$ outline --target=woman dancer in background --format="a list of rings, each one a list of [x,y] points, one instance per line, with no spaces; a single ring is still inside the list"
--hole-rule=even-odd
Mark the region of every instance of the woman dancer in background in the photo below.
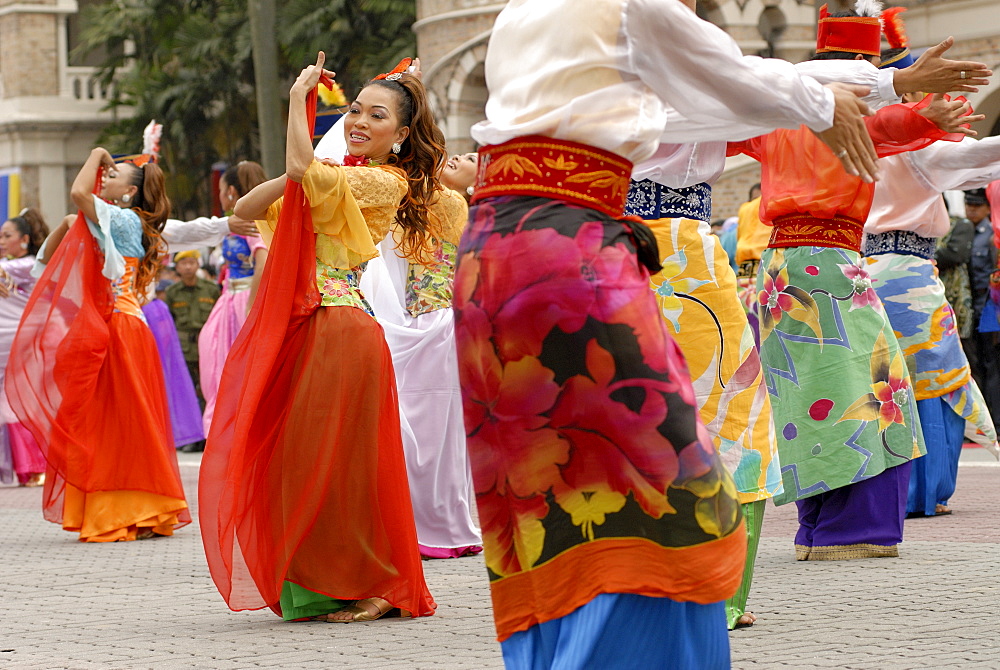
[[[70,195],[81,212],[50,259],[28,305],[13,344],[6,389],[12,408],[42,447],[49,465],[42,504],[45,517],[89,542],[133,540],[171,533],[190,521],[172,441],[163,379],[155,343],[141,311],[142,287],[146,287],[158,271],[161,241],[159,233],[170,212],[162,171],[153,163],[115,163],[106,149],[95,148],[74,181]]]
[[[450,158],[439,172],[440,185],[431,191],[428,206],[428,228],[422,240],[405,247],[403,227],[394,224],[390,235],[379,245],[381,257],[373,261],[384,266],[369,296],[392,355],[399,398],[404,449],[420,551],[423,558],[451,558],[482,552],[481,537],[471,517],[472,485],[467,453],[458,372],[452,304],[456,248],[468,218],[467,191],[474,181],[478,158],[476,154]]]
[[[0,251],[3,255],[0,265],[0,481],[10,483],[15,473],[20,486],[38,486],[43,483],[46,466],[45,458],[33,436],[15,417],[2,390],[3,375],[17,328],[36,280],[30,273],[35,261],[35,256],[49,231],[40,213],[36,209],[28,208],[0,226]]]
[[[223,291],[201,331],[198,340],[201,389],[205,402],[203,421],[205,435],[209,434],[220,380],[225,360],[248,314],[267,256],[267,247],[259,236],[247,236],[231,234],[222,239],[221,251],[229,272]],[[227,212],[231,211],[238,199],[266,180],[263,168],[256,162],[242,161],[226,170],[220,180],[220,201]]]

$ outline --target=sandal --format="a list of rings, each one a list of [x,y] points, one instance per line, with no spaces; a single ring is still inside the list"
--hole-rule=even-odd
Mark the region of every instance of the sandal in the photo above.
[[[367,622],[376,620],[391,613],[395,608],[387,600],[376,597],[371,597],[358,601],[353,605],[344,608],[335,612],[316,618],[319,620],[334,623]],[[362,606],[362,604],[367,604],[373,606],[378,613],[374,614],[370,611]],[[350,618],[330,618],[341,614],[351,614]]]
[[[950,515],[954,512],[945,505],[937,504],[935,510],[934,516]]]
[[[36,473],[32,474],[30,478],[24,482],[20,483],[19,486],[24,487],[39,487],[44,485],[45,479],[45,473]]]

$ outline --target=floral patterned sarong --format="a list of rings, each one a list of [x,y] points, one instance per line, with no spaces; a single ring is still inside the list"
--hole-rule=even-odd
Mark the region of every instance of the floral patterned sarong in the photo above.
[[[769,398],[765,387],[754,335],[737,292],[736,277],[716,236],[710,232],[708,223],[684,218],[646,220],[657,238],[663,270],[651,277],[651,286],[670,335],[675,338],[684,353],[692,375],[692,382],[702,420],[711,434],[724,463],[734,475],[741,504],[770,498],[781,490],[781,478]]]
[[[968,361],[961,345],[954,312],[946,297],[946,290],[931,260],[915,256],[891,253],[874,255],[865,259],[877,293],[884,306],[904,355],[910,363],[911,374],[915,387],[915,395],[918,400],[941,397],[966,421],[965,436],[989,449],[995,449],[996,433],[991,416],[976,382],[972,379]]]
[[[746,540],[734,486],[698,417],[688,372],[678,348],[666,332],[645,271],[640,268],[622,222],[591,209],[539,197],[511,196],[482,200],[470,210],[470,223],[460,244],[455,289],[456,333],[467,436],[499,638],[569,614],[602,593],[633,593],[707,604],[730,596],[740,583]]]
[[[771,398],[785,492],[775,497],[775,504],[783,504],[862,481],[925,453],[906,363],[862,259],[856,251],[824,247],[795,247],[764,250],[758,281],[758,311],[760,319],[761,358]]]

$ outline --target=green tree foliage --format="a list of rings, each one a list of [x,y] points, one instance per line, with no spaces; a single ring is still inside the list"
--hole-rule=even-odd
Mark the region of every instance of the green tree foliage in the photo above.
[[[108,55],[97,72],[104,85],[114,84],[110,106],[118,109],[120,120],[110,125],[100,139],[113,153],[131,153],[141,149],[141,130],[151,117],[163,124],[162,162],[170,180],[169,187],[177,214],[207,213],[211,200],[209,175],[212,163],[259,158],[251,43],[246,0],[110,0],[85,10],[79,51],[85,53],[99,48]],[[277,39],[283,83],[279,90],[259,93],[279,96],[284,103],[294,75],[322,49],[327,53],[327,67],[334,71],[349,98],[373,75],[390,69],[401,57],[415,55],[415,38],[410,28],[416,17],[414,0],[288,0],[278,3]]]

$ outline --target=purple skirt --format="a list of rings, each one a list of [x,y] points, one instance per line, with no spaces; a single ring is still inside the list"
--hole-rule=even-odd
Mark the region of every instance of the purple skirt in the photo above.
[[[184,359],[175,325],[167,304],[157,298],[141,308],[156,342],[164,377],[175,447],[197,442],[204,439],[202,417],[193,382]]]
[[[907,502],[907,494],[912,461],[888,469],[871,478],[797,501],[800,526],[795,539],[797,560],[844,560],[848,559],[898,556],[898,544],[902,541]]]

